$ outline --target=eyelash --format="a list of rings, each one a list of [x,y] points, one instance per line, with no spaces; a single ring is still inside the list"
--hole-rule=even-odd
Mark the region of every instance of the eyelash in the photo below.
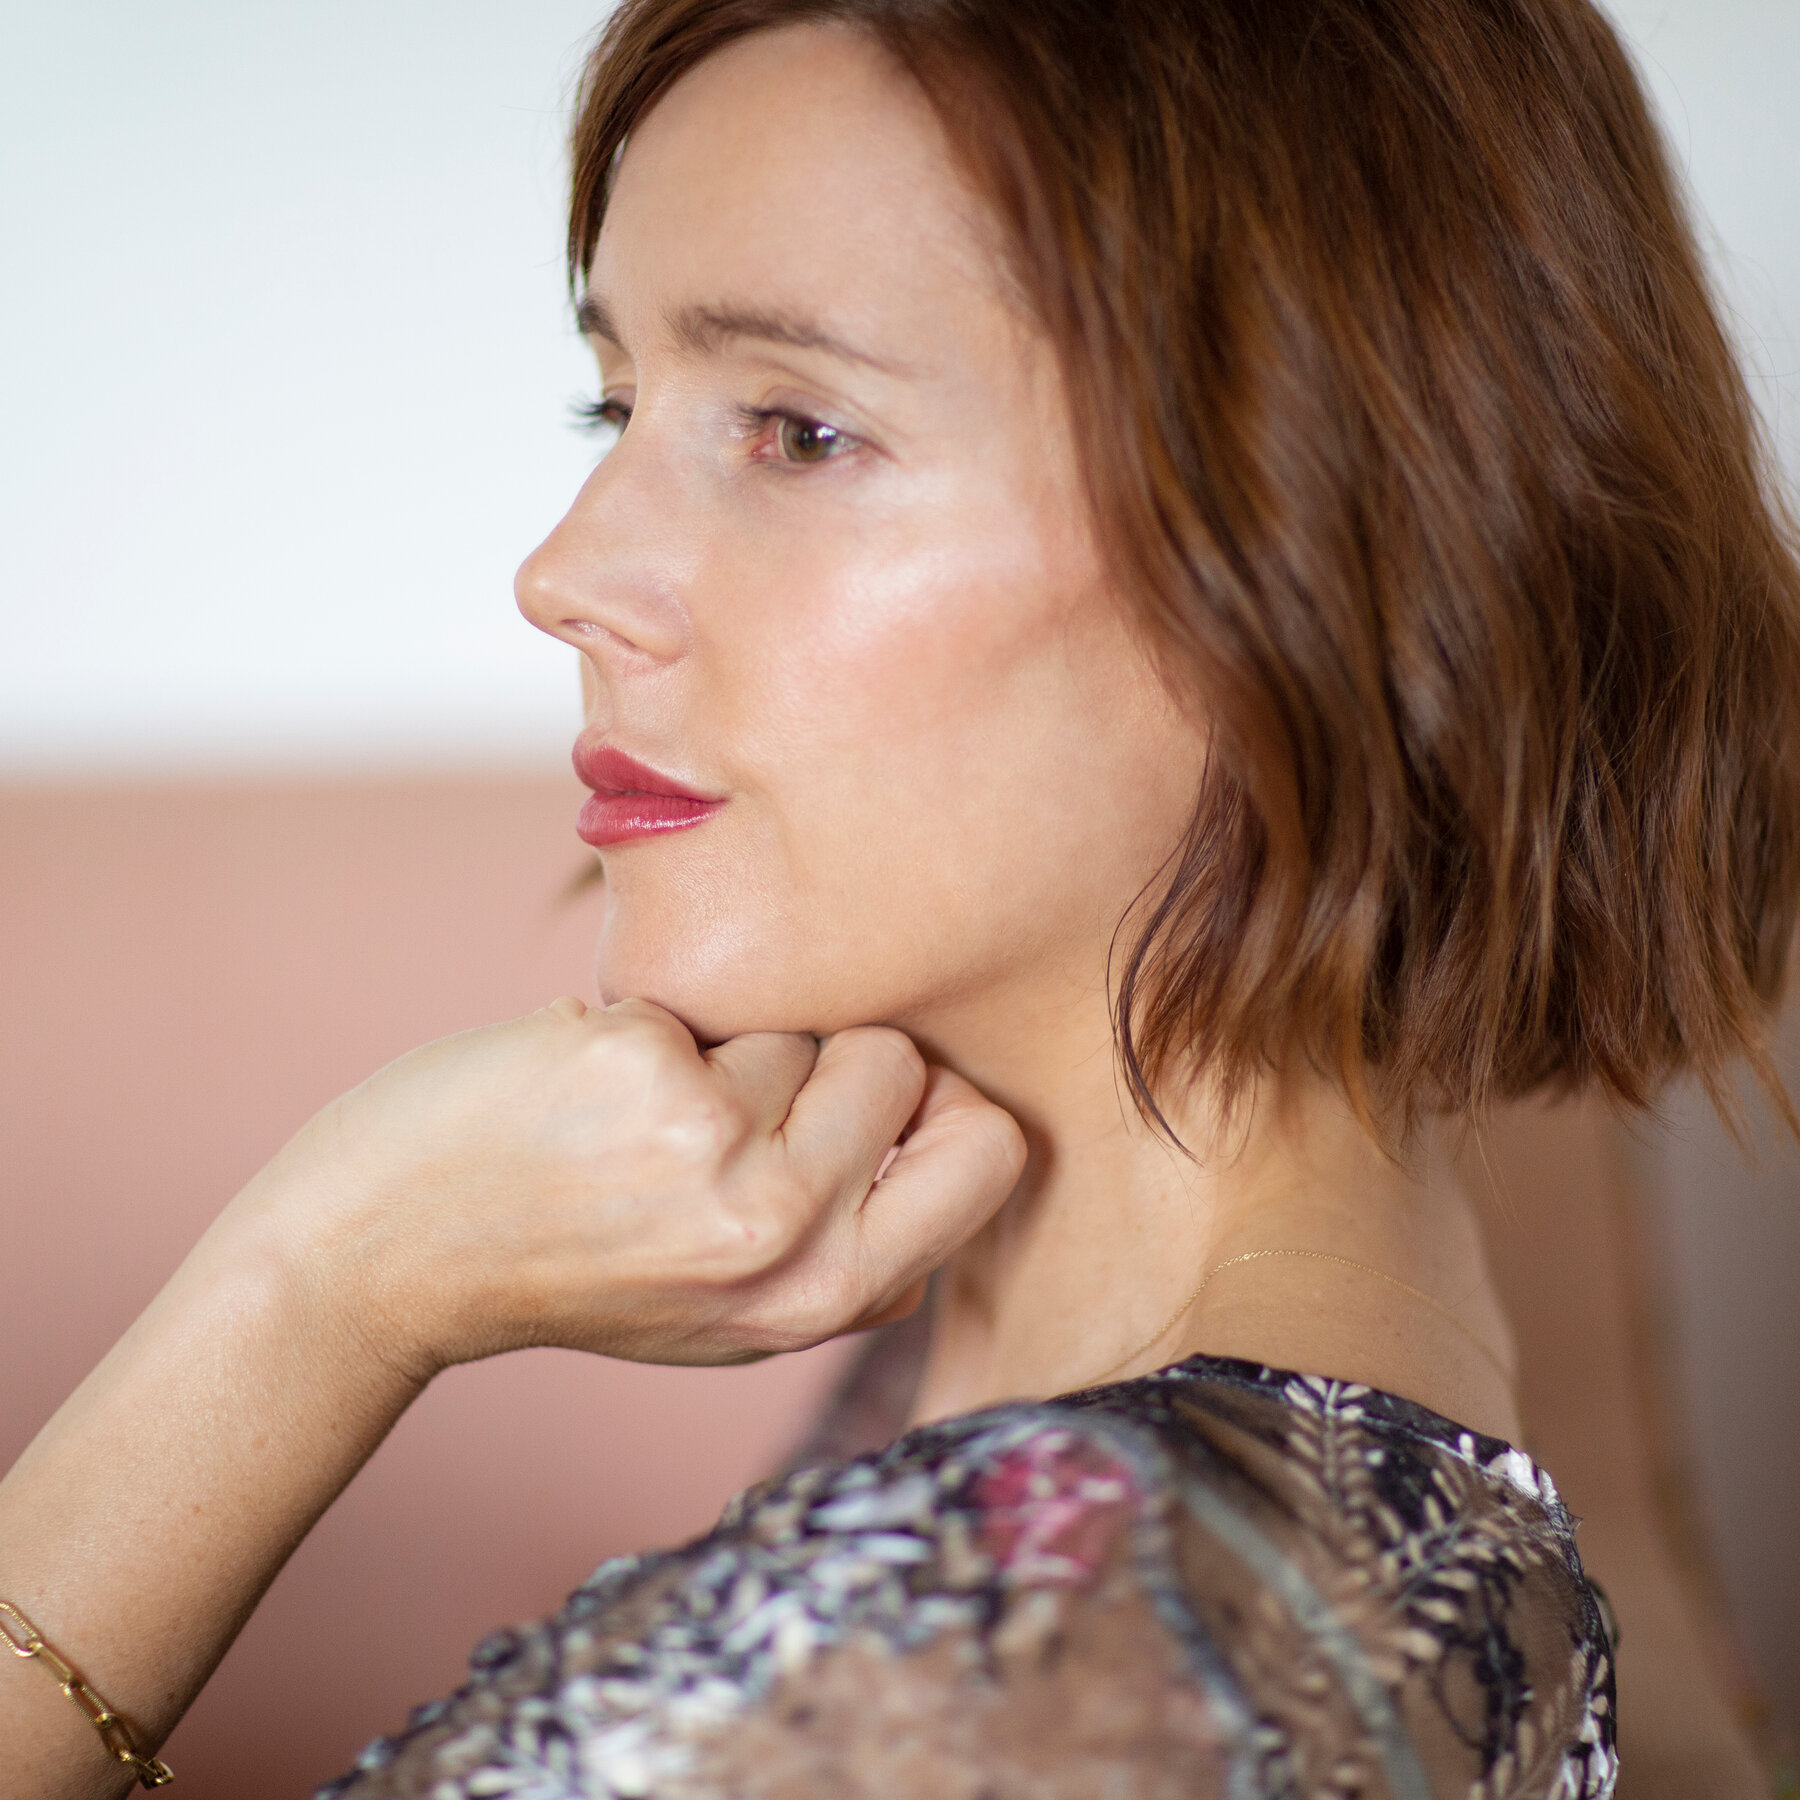
[[[581,398],[571,402],[570,406],[577,428],[586,433],[594,434],[607,429],[622,431],[629,418],[629,409],[614,400]]]
[[[815,417],[788,409],[741,406],[735,410],[747,431],[762,432],[772,425],[790,425],[798,429],[827,433],[832,443],[848,448],[858,442],[851,435]],[[593,435],[608,429],[622,434],[629,422],[632,410],[619,401],[601,398],[578,400],[572,404],[578,428]],[[775,459],[790,467],[815,467],[836,457],[827,455],[812,462],[797,458],[785,457]]]

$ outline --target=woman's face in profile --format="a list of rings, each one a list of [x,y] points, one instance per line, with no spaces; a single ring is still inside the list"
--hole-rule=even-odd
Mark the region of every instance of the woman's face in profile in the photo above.
[[[604,997],[652,997],[708,1036],[881,1021],[950,1033],[1004,995],[1095,993],[1114,927],[1180,836],[1199,782],[1203,737],[1167,696],[1098,560],[1054,357],[1004,280],[989,226],[922,94],[869,43],[837,28],[796,27],[739,41],[690,72],[638,126],[624,153],[589,278],[587,319],[616,433],[565,519],[521,569],[517,591],[527,616],[583,653],[588,746],[613,747],[719,805],[690,826],[608,846],[598,980]]]

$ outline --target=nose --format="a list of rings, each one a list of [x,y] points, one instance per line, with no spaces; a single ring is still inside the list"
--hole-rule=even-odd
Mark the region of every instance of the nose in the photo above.
[[[537,628],[572,645],[595,661],[638,658],[664,664],[680,656],[688,637],[688,620],[677,572],[668,561],[670,532],[659,528],[659,508],[615,451],[593,471],[562,520],[520,566],[513,585],[519,610]]]

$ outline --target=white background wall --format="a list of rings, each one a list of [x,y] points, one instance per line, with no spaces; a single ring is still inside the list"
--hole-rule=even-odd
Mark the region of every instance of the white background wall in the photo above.
[[[565,657],[512,614],[509,575],[579,482],[587,446],[566,428],[565,402],[589,377],[567,319],[559,257],[564,99],[604,0],[8,0],[0,40],[0,773],[544,762],[563,756],[576,711]],[[1720,264],[1762,392],[1794,453],[1800,437],[1800,0],[1627,0],[1618,13],[1642,51],[1680,152],[1718,235]]]
[[[588,446],[567,428],[566,400],[592,378],[568,317],[560,265],[563,105],[600,0],[10,0],[0,11],[0,738],[0,771],[49,771],[542,761],[565,757],[578,715],[567,654],[522,625],[510,605],[511,570],[555,519],[587,466]]]

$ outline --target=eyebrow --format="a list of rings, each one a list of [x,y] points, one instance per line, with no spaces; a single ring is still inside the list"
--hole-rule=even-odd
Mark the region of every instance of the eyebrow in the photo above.
[[[671,310],[667,319],[677,343],[694,354],[714,354],[730,340],[747,339],[820,352],[846,362],[893,374],[908,373],[904,366],[861,350],[802,314],[729,303],[725,305],[690,305]],[[596,336],[623,348],[623,340],[610,310],[599,296],[590,291],[582,295],[575,314],[582,334]]]

